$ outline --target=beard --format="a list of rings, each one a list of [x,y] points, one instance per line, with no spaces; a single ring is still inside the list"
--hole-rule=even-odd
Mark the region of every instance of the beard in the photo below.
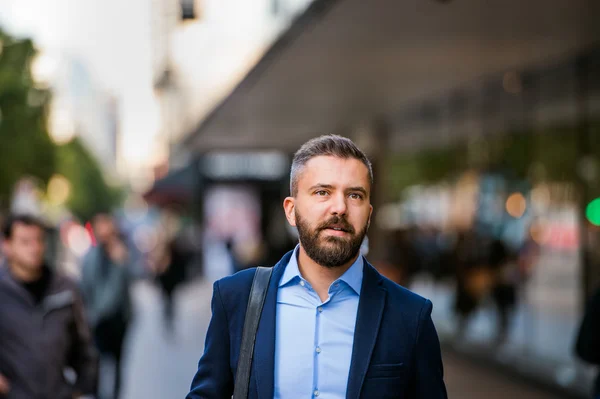
[[[343,217],[335,216],[313,229],[309,224],[296,210],[295,217],[300,242],[309,257],[318,264],[327,268],[333,268],[340,267],[346,264],[356,257],[359,251],[364,238],[368,230],[369,224],[368,220],[364,227],[356,233],[354,227]],[[334,225],[339,228],[348,233],[346,237],[340,237],[334,236],[322,237],[321,232]]]

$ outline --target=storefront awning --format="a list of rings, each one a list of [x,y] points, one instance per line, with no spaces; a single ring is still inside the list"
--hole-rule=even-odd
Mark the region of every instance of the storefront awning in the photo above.
[[[582,51],[600,39],[600,26],[597,22],[600,6],[598,0],[486,0],[371,0],[316,0],[309,8],[274,45],[233,91],[187,138],[186,146],[199,153],[213,149],[250,148],[276,148],[291,152],[309,137],[328,132],[341,132],[350,127],[381,117],[394,121],[395,116],[420,102],[491,74],[501,74],[521,67],[548,63]],[[394,127],[394,134],[403,134],[402,124]]]
[[[197,165],[194,161],[185,166],[175,171],[170,172],[161,179],[156,180],[151,189],[146,192],[143,196],[148,203],[159,206],[178,205],[186,205],[192,202],[194,197],[194,193],[199,183],[197,170]]]

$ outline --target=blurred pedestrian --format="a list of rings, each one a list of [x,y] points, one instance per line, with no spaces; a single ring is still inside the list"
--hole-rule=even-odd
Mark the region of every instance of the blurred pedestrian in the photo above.
[[[498,319],[498,327],[496,333],[496,344],[501,345],[505,343],[509,335],[512,318],[517,301],[517,289],[520,281],[519,270],[517,260],[517,253],[512,251],[501,239],[494,239],[489,250],[488,263],[493,273],[493,285],[491,291],[491,297],[497,309]]]
[[[248,304],[256,269],[248,269],[215,282],[212,303],[212,316],[207,333],[204,353],[201,357],[187,399],[229,398],[242,381],[237,379],[236,359],[252,359],[249,346],[242,348],[242,342],[256,342],[249,378],[248,398],[368,398],[447,399],[439,340],[431,316],[431,302],[384,278],[359,253],[369,227],[373,208],[371,204],[372,168],[367,156],[349,139],[334,135],[317,137],[303,145],[294,156],[291,169],[290,192],[283,205],[287,221],[298,230],[299,244],[274,266],[269,284],[261,280],[267,292],[258,323],[257,335],[247,341],[242,339]]]
[[[414,236],[412,229],[400,228],[390,232],[387,236],[387,240],[384,258],[380,261],[378,266],[382,274],[396,283],[404,287],[409,288],[415,275],[420,270],[421,261],[414,247],[412,239]]]
[[[592,296],[586,307],[585,312],[579,331],[576,342],[575,351],[579,358],[588,363],[596,366],[600,366],[600,286]],[[597,375],[592,398],[600,399],[600,371]]]
[[[118,399],[121,385],[121,365],[123,345],[131,318],[131,304],[129,256],[127,248],[120,236],[112,216],[105,214],[98,214],[93,221],[93,226],[98,246],[92,248],[84,259],[82,271],[82,288],[86,305],[96,344],[101,356],[101,361],[112,359],[114,363],[113,399]]]
[[[230,237],[225,240],[225,248],[229,257],[231,265],[232,273],[236,273],[246,268],[244,264],[241,261],[238,255],[235,241],[233,237]]]
[[[69,399],[95,396],[97,381],[97,357],[86,320],[81,296],[76,283],[54,270],[44,260],[45,246],[45,228],[39,220],[27,215],[15,215],[5,221],[3,249],[7,259],[6,266],[0,273],[0,398],[11,399]],[[63,374],[69,368],[76,372],[74,383],[67,382]]]
[[[153,268],[156,275],[156,279],[161,289],[163,296],[163,308],[164,324],[168,333],[174,333],[175,325],[174,321],[175,317],[175,309],[174,294],[178,286],[185,281],[187,265],[192,255],[183,248],[180,242],[175,238],[159,249],[155,259],[150,260],[156,263]]]
[[[452,256],[452,262],[455,268],[456,278],[456,292],[454,302],[454,310],[457,316],[456,339],[464,338],[471,317],[478,308],[485,297],[490,294],[494,283],[494,274],[489,265],[489,255],[490,239],[472,229],[459,232]]]

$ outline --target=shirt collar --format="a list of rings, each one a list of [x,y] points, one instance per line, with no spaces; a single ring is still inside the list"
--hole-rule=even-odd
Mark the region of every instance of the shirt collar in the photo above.
[[[299,271],[297,259],[298,257],[299,245],[296,246],[290,259],[281,278],[279,283],[279,287],[286,285],[294,279],[302,279]]]
[[[337,281],[343,281],[355,291],[359,296],[361,289],[363,277],[364,260],[361,254],[350,267]],[[298,266],[298,261],[299,245],[297,245],[294,250],[294,251],[280,280],[279,287],[286,285],[293,280],[298,280],[302,279]]]

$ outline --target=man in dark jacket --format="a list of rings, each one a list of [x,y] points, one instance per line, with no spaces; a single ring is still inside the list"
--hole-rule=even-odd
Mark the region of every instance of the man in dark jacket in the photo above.
[[[576,343],[576,353],[581,359],[593,365],[600,366],[600,286],[592,296],[586,308],[585,314],[582,322],[580,328]],[[594,389],[593,398],[600,399],[600,372],[597,377]]]
[[[91,335],[84,316],[82,301],[75,283],[51,269],[44,263],[45,233],[42,223],[30,216],[16,216],[8,218],[5,224],[3,249],[7,259],[5,267],[0,270],[0,364],[0,399],[67,399],[89,397],[95,393],[97,378],[97,357],[91,341]],[[68,383],[64,372],[71,368],[76,374],[75,382]]]

